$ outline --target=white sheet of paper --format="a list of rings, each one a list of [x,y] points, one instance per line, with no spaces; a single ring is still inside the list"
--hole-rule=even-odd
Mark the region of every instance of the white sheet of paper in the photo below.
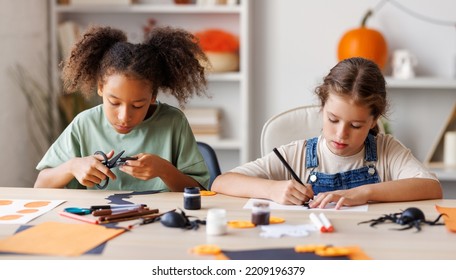
[[[0,224],[25,224],[37,217],[51,210],[66,201],[64,200],[34,200],[14,199],[0,198]]]
[[[270,209],[273,210],[288,210],[311,211],[315,210],[322,211],[345,211],[366,212],[368,209],[368,205],[352,206],[348,207],[344,206],[337,210],[335,208],[336,203],[331,203],[327,205],[324,209],[317,208],[313,209],[312,208],[310,209],[306,207],[297,205],[285,205],[274,202],[269,200],[261,199],[249,199],[245,205],[244,205],[243,209],[252,209],[254,203],[257,202],[263,202],[269,203]]]

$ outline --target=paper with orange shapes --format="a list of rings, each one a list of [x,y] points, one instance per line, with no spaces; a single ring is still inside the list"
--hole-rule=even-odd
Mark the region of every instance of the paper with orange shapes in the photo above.
[[[28,254],[57,255],[55,256],[79,256],[99,245],[117,236],[125,231],[125,229],[109,228],[100,225],[86,224],[69,224],[57,222],[45,222],[20,232],[10,237],[0,241],[0,252]]]
[[[443,216],[444,222],[447,229],[453,232],[456,232],[456,208],[452,207],[444,207],[436,205],[435,206],[437,211],[441,214],[446,214],[444,215]]]
[[[51,210],[66,201],[64,200],[34,200],[12,199],[8,199],[0,198],[0,224],[25,224],[39,216]]]

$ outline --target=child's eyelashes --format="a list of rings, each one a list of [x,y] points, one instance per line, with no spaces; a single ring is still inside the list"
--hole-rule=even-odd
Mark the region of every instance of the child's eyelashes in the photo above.
[[[350,126],[354,129],[361,129],[362,127],[362,125],[358,124],[354,124],[353,122]],[[338,123],[339,121],[340,120],[329,118],[328,117],[329,122],[334,123]]]
[[[130,106],[134,109],[140,109],[144,108],[144,105],[132,105]],[[109,101],[109,104],[114,107],[117,107],[121,105],[120,103],[116,103]]]

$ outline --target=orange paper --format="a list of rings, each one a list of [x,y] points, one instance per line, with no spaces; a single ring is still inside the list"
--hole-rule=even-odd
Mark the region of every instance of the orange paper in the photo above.
[[[447,215],[443,215],[444,222],[447,229],[453,232],[456,232],[456,208],[444,207],[443,207],[436,205],[435,207],[440,214],[445,214]]]
[[[107,228],[103,226],[90,224],[70,224],[55,222],[45,222],[18,233],[10,237],[0,241],[0,251],[4,252],[30,254],[59,255],[57,256],[79,256],[104,242],[124,232],[124,229],[119,229]]]

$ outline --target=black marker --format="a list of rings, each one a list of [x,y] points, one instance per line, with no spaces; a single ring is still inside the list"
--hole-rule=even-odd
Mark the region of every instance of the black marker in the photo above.
[[[147,207],[147,205],[145,204],[124,204],[120,205],[95,205],[90,207],[90,209],[92,212],[97,210],[110,209],[126,209],[143,207]]]

